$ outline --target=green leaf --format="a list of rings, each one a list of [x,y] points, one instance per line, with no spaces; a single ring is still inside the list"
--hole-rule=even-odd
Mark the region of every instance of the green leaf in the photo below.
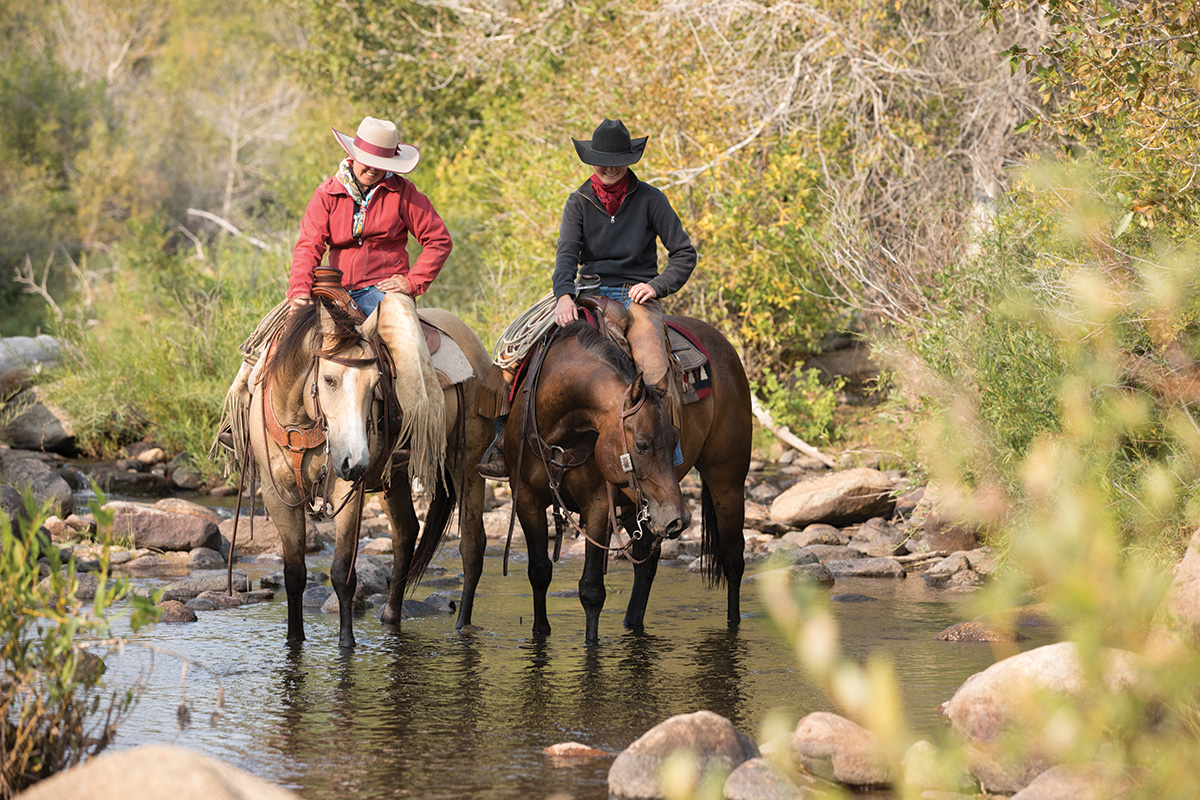
[[[1013,133],[1018,134],[1027,132],[1037,124],[1037,119],[1027,119],[1016,126]]]
[[[1114,238],[1119,237],[1127,230],[1133,218],[1133,212],[1131,211],[1123,215],[1113,230],[1113,234]]]

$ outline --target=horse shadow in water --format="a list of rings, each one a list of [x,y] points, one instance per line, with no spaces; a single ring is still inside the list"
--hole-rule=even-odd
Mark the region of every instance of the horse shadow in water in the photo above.
[[[752,419],[748,381],[736,351],[718,331],[698,319],[669,317],[708,352],[712,386],[709,396],[683,407],[683,428],[676,434],[664,401],[613,343],[583,321],[552,331],[522,378],[505,431],[505,452],[518,455],[510,478],[516,517],[520,520],[529,555],[528,573],[534,597],[534,634],[550,634],[545,595],[552,577],[546,510],[552,503],[578,513],[587,542],[579,593],[586,618],[586,640],[597,642],[599,618],[606,596],[603,579],[610,535],[618,517],[631,533],[635,578],[624,622],[626,628],[641,630],[658,561],[657,538],[677,538],[690,523],[692,517],[680,491],[679,480],[695,465],[702,477],[702,556],[711,583],[728,585],[727,620],[731,627],[740,622],[740,584],[744,569],[744,483],[749,467]],[[683,463],[676,468],[672,463],[677,440],[683,453]]]
[[[464,581],[456,627],[470,626],[474,595],[482,569],[485,544],[482,521],[484,482],[469,468],[478,462],[493,432],[492,422],[475,413],[477,385],[491,362],[479,338],[451,313],[436,309],[422,309],[419,315],[457,343],[471,366],[472,377],[445,389],[445,464],[430,492],[430,503],[421,540],[406,460],[400,457],[390,460],[400,426],[391,423],[377,388],[382,378],[377,355],[376,314],[359,325],[318,299],[310,306],[291,314],[253,375],[247,424],[249,452],[262,487],[264,503],[281,535],[288,609],[287,637],[290,642],[305,639],[301,596],[306,586],[305,517],[317,495],[323,499],[321,510],[335,517],[335,546],[330,578],[339,601],[339,646],[354,647],[352,618],[357,581],[354,568],[363,495],[382,490],[393,543],[392,577],[381,621],[399,625],[404,593],[415,585],[436,552],[454,509],[458,506]],[[409,358],[400,357],[395,366],[403,380]],[[408,379],[421,381],[420,373]]]

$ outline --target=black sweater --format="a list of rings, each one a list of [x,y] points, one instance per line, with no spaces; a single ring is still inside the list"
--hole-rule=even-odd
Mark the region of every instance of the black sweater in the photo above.
[[[599,274],[602,286],[615,286],[645,282],[651,284],[659,298],[678,291],[688,279],[696,265],[696,252],[676,213],[663,193],[653,186],[640,182],[630,170],[630,185],[624,200],[614,215],[609,215],[595,195],[590,179],[568,197],[562,216],[553,280],[553,290],[556,297],[575,294],[574,280],[579,267],[586,274]],[[661,239],[669,254],[668,263],[662,274],[658,273],[656,238]]]

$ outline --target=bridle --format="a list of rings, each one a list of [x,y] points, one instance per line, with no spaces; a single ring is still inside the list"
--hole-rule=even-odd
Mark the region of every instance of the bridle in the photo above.
[[[593,545],[607,552],[624,552],[632,549],[634,542],[641,540],[649,528],[649,503],[642,488],[629,446],[629,432],[625,420],[641,411],[651,389],[645,386],[636,402],[630,403],[633,385],[628,386],[623,393],[618,419],[621,430],[621,452],[618,459],[622,470],[627,476],[627,486],[621,489],[637,506],[636,529],[630,532],[630,541],[618,548],[596,542],[570,515],[569,508],[560,491],[561,482],[567,470],[584,464],[594,453],[594,445],[586,444],[567,449],[546,442],[537,428],[536,399],[544,358],[561,330],[555,327],[540,341],[531,359],[521,391],[525,396],[517,435],[542,462],[553,497],[552,510],[556,532],[554,560],[558,560],[566,527],[572,527]],[[519,451],[513,474],[518,477],[513,490],[512,507],[503,570],[507,575],[507,559],[515,523],[517,494],[520,486],[521,465],[525,450],[523,446]],[[617,529],[615,490],[619,485],[605,479],[610,528],[614,533]],[[662,541],[656,532],[650,555],[640,561],[629,557],[633,563],[641,563],[654,556]]]
[[[308,382],[314,410],[312,424],[303,426],[283,426],[276,417],[272,400],[274,383],[270,372],[265,372],[262,379],[263,387],[262,408],[264,429],[271,440],[288,454],[296,482],[297,502],[290,502],[285,499],[271,469],[267,472],[276,495],[286,505],[292,508],[307,504],[310,514],[316,519],[325,519],[337,515],[366,479],[358,479],[336,510],[329,499],[334,472],[329,468],[328,419],[321,405],[318,387],[319,361],[326,361],[354,369],[378,368],[381,376],[387,375],[387,365],[378,343],[369,341],[365,344],[373,352],[370,357],[350,358],[315,350],[303,379]],[[303,460],[308,451],[323,448],[324,461],[315,480],[306,491],[303,469]],[[265,358],[269,364],[278,340],[271,343]],[[321,506],[316,506],[317,486],[323,486]],[[384,425],[387,429],[389,415],[384,411]],[[373,419],[368,421],[369,426],[374,423]]]

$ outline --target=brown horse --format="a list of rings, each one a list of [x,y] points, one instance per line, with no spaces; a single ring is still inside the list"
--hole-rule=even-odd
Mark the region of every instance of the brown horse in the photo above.
[[[484,482],[466,467],[477,463],[490,438],[493,422],[475,413],[478,382],[491,362],[479,339],[457,317],[437,309],[423,309],[419,315],[457,343],[470,364],[472,377],[444,390],[446,430],[445,466],[434,486],[420,546],[407,464],[401,456],[389,461],[399,427],[385,423],[387,416],[376,390],[381,378],[373,342],[377,315],[358,326],[320,301],[290,315],[271,351],[255,371],[249,408],[248,441],[262,485],[264,503],[281,535],[288,606],[287,639],[297,641],[305,639],[301,598],[306,585],[305,518],[311,499],[320,494],[323,510],[334,512],[336,534],[331,579],[340,604],[340,647],[353,647],[352,612],[357,581],[354,567],[361,502],[366,491],[383,491],[392,534],[394,560],[387,601],[380,617],[384,623],[399,624],[404,591],[415,584],[435,553],[456,503],[460,512],[461,551],[465,576],[457,627],[469,625],[485,547],[482,521]],[[281,430],[294,447],[280,446],[277,434]],[[404,359],[395,359],[402,378]]]
[[[551,578],[546,511],[551,504],[579,513],[588,542],[578,590],[586,618],[586,639],[598,640],[598,624],[606,593],[603,579],[611,521],[620,508],[648,542],[652,535],[675,539],[691,522],[672,464],[676,435],[666,405],[619,349],[586,323],[578,322],[552,331],[534,357],[516,397],[505,430],[505,451],[517,455],[511,478],[515,510],[525,536],[529,557],[528,573],[534,596],[534,634],[545,635],[551,631],[546,612],[546,594]]]

